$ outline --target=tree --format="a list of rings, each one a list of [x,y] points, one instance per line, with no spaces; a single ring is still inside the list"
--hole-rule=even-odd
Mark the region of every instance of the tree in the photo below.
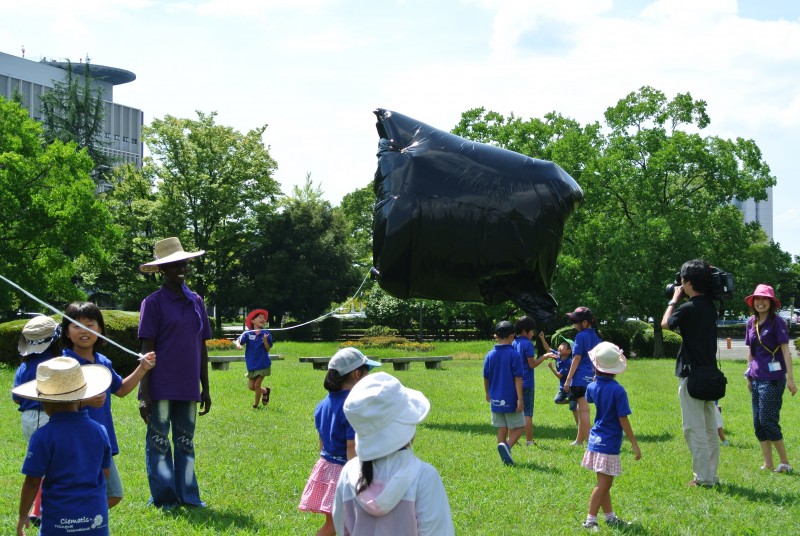
[[[243,276],[252,283],[248,298],[249,305],[267,306],[271,318],[279,324],[284,316],[288,314],[301,321],[312,320],[353,295],[362,277],[354,264],[354,255],[348,240],[350,230],[341,211],[331,207],[330,203],[322,199],[321,191],[307,177],[304,187],[294,187],[292,195],[283,200],[278,211],[260,210],[256,218],[257,223],[251,244],[243,250]]]
[[[67,63],[65,81],[53,81],[53,88],[45,92],[41,98],[41,113],[45,136],[49,144],[58,139],[64,143],[73,142],[80,148],[85,149],[93,161],[96,171],[104,170],[112,164],[111,158],[103,150],[102,134],[104,121],[104,106],[101,87],[92,87],[93,78],[90,73],[90,65],[88,61],[83,64],[83,75],[76,74],[71,63]],[[98,177],[103,173],[97,173]]]
[[[241,258],[252,246],[251,238],[246,232],[247,222],[263,204],[273,202],[281,190],[272,175],[277,167],[262,139],[266,125],[242,134],[232,128],[215,124],[216,112],[206,114],[198,111],[196,120],[182,119],[167,115],[162,119],[156,119],[143,130],[143,138],[152,155],[145,160],[143,173],[154,178],[158,203],[155,213],[160,230],[167,236],[179,236],[185,248],[190,247],[207,251],[206,255],[198,258],[192,264],[197,276],[194,289],[215,305],[223,299],[220,290],[225,288],[226,280],[238,270]],[[219,310],[216,319],[217,327],[222,326]]]
[[[355,252],[358,265],[365,268],[372,267],[373,210],[375,199],[375,193],[371,184],[345,195],[340,205],[342,211],[350,228],[350,242]]]
[[[117,236],[108,212],[95,196],[95,187],[90,175],[93,163],[85,150],[81,150],[73,143],[64,143],[59,140],[44,146],[41,125],[28,117],[28,113],[19,104],[0,98],[0,273],[40,297],[58,305],[71,300],[85,297],[84,289],[91,284],[79,271],[78,267],[90,264],[102,266],[108,261],[107,246],[114,246]],[[9,312],[19,307],[38,308],[29,300],[18,295],[3,283],[0,287],[0,311]]]
[[[757,225],[744,225],[741,214],[731,203],[734,199],[765,199],[767,188],[776,183],[754,140],[729,140],[698,134],[710,124],[705,102],[682,93],[669,101],[662,92],[646,86],[622,99],[605,113],[605,130],[594,124],[583,127],[552,112],[542,120],[523,121],[480,109],[465,113],[457,131],[489,139],[496,138],[499,145],[536,157],[553,160],[571,173],[584,190],[585,204],[566,225],[565,240],[553,293],[567,310],[579,304],[594,308],[600,318],[612,320],[632,316],[660,318],[664,308],[663,288],[685,260],[700,256],[734,274],[749,263],[761,263],[757,252],[777,252]],[[774,255],[774,274],[784,270],[785,257]],[[661,349],[661,330],[656,321],[656,355]],[[745,296],[739,289],[735,301]]]

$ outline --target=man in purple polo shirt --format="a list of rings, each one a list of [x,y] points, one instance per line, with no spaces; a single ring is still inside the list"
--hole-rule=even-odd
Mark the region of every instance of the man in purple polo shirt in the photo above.
[[[205,341],[211,338],[211,328],[202,298],[187,287],[184,282],[189,259],[202,255],[205,251],[185,252],[177,238],[173,237],[158,241],[155,246],[155,260],[140,267],[140,271],[147,273],[161,272],[163,280],[162,288],[144,299],[141,305],[138,336],[142,341],[142,353],[158,351],[160,369],[157,374],[150,374],[139,384],[140,413],[147,425],[146,448],[146,465],[151,496],[148,503],[160,508],[170,509],[180,505],[206,507],[199,495],[199,488],[194,469],[195,457],[193,440],[198,401],[200,405],[199,415],[204,415],[210,411],[211,405],[208,378],[208,355]],[[173,430],[171,450],[169,438],[169,430]]]

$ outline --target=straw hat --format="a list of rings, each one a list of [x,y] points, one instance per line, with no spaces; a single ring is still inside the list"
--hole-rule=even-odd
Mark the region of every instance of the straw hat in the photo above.
[[[154,249],[154,256],[155,260],[140,266],[140,271],[144,273],[155,273],[159,271],[159,266],[162,265],[189,259],[203,255],[206,251],[202,250],[195,252],[185,252],[177,237],[171,237],[156,242]]]
[[[338,350],[328,363],[328,369],[336,370],[341,377],[348,373],[359,368],[364,365],[368,365],[368,370],[381,366],[381,363],[369,359],[360,351],[353,347],[348,347]]]
[[[777,311],[781,308],[781,304],[779,300],[775,297],[774,290],[771,286],[764,284],[759,284],[756,288],[752,295],[746,297],[745,301],[748,306],[752,308],[753,306],[753,300],[757,297],[770,299],[773,303]]]
[[[597,371],[610,374],[620,374],[625,371],[627,365],[627,361],[621,349],[612,343],[608,342],[601,342],[588,352],[589,356]]]
[[[33,318],[26,323],[22,330],[18,345],[18,350],[22,356],[26,356],[30,354],[37,354],[42,352],[49,347],[51,343],[59,338],[61,330],[59,324],[49,316],[41,315]]]
[[[89,364],[82,366],[74,358],[61,356],[42,362],[36,369],[36,379],[20,385],[12,390],[13,394],[20,397],[35,400],[50,402],[72,402],[91,398],[106,391],[111,383],[111,373],[105,366],[94,364]]]
[[[416,432],[416,425],[426,418],[430,409],[430,402],[421,392],[404,387],[395,377],[383,372],[378,372],[368,376],[356,383],[345,401],[343,409],[348,421],[356,432],[355,445],[357,455],[362,462],[384,457],[399,450],[410,442]]]

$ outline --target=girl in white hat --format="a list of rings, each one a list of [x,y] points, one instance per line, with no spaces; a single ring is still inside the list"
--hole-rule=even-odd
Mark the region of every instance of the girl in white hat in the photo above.
[[[630,441],[634,454],[634,460],[640,460],[641,453],[628,418],[631,412],[626,391],[615,379],[615,375],[620,374],[626,369],[627,361],[620,348],[609,342],[601,342],[587,353],[596,370],[596,379],[586,388],[586,398],[589,403],[594,403],[596,407],[596,415],[594,424],[589,434],[587,449],[582,462],[582,466],[597,473],[597,483],[590,496],[588,516],[582,527],[594,530],[598,529],[597,515],[601,506],[604,512],[606,524],[613,527],[622,527],[631,525],[615,515],[613,511],[610,491],[614,477],[621,474],[620,455],[623,431]]]
[[[337,535],[361,535],[390,534],[397,536],[424,534],[448,536],[455,534],[447,495],[440,476],[435,468],[417,458],[412,449],[412,441],[416,432],[416,425],[427,417],[431,404],[421,392],[406,388],[393,376],[380,372],[369,376],[353,387],[344,405],[344,412],[356,432],[355,445],[357,457],[349,461],[342,470],[337,487],[333,509],[333,518]]]

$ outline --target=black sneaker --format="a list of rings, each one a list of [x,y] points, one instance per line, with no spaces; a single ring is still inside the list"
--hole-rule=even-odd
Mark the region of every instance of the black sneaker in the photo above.
[[[614,527],[625,527],[633,525],[631,522],[627,522],[618,517],[615,515],[605,520],[607,525]]]
[[[585,529],[593,531],[599,531],[599,525],[597,521],[591,521],[587,520],[583,522],[582,527]]]

